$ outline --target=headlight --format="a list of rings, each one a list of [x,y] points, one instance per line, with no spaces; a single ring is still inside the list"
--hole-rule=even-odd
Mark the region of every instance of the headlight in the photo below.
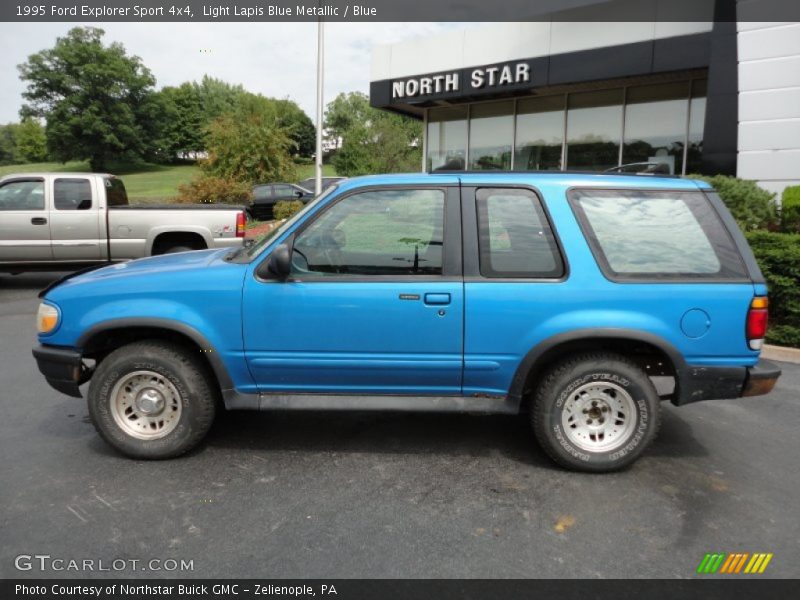
[[[39,306],[37,316],[37,329],[40,334],[46,334],[55,330],[59,323],[59,312],[57,308],[51,305],[42,302]]]

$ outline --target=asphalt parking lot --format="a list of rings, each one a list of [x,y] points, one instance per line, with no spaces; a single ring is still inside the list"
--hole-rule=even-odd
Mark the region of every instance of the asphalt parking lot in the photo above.
[[[432,578],[691,577],[706,552],[771,552],[775,555],[763,577],[800,577],[800,366],[787,364],[775,391],[769,397],[701,403],[678,409],[664,403],[662,431],[649,452],[628,471],[611,475],[574,474],[555,467],[536,446],[523,419],[510,417],[368,414],[304,414],[228,413],[219,418],[202,448],[179,460],[141,463],[118,456],[94,433],[83,401],[63,396],[46,385],[29,352],[35,341],[36,292],[58,275],[0,276],[0,577],[86,576],[92,573],[16,571],[15,556],[45,554],[64,559],[193,560],[192,572],[125,570],[96,576],[280,577],[293,578],[405,577]]]

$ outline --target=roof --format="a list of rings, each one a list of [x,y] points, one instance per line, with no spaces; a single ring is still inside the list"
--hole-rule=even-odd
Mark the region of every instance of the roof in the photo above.
[[[115,175],[108,173],[76,172],[54,172],[28,172],[10,173],[3,176],[0,179],[41,178],[50,176],[61,177],[90,177],[94,176],[105,177],[116,177]]]
[[[414,173],[364,176],[347,179],[339,184],[340,190],[371,185],[441,185],[459,182],[463,185],[528,185],[538,187],[543,186],[568,188],[573,187],[593,187],[684,190],[711,189],[710,185],[704,181],[671,176],[623,174],[581,173],[561,171],[506,172],[488,171],[462,171],[456,172]]]

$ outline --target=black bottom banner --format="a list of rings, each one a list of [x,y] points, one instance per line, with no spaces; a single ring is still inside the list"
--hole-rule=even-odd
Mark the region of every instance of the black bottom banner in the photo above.
[[[29,599],[66,600],[92,598],[106,600],[134,598],[144,600],[171,598],[191,599],[208,598],[227,600],[243,600],[309,598],[348,600],[378,598],[382,600],[449,599],[469,599],[530,600],[541,598],[550,600],[591,599],[633,599],[650,600],[662,598],[700,599],[731,598],[800,598],[800,585],[797,580],[739,579],[713,579],[683,580],[503,580],[389,580],[375,579],[347,580],[262,580],[254,579],[232,580],[204,580],[196,579],[174,580],[54,579],[0,580],[0,599]]]

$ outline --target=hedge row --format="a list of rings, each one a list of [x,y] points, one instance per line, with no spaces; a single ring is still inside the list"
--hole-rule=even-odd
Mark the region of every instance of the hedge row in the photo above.
[[[796,234],[764,231],[753,231],[745,234],[768,284],[770,303],[770,323],[767,336],[767,342],[779,345],[800,347],[800,234]]]

